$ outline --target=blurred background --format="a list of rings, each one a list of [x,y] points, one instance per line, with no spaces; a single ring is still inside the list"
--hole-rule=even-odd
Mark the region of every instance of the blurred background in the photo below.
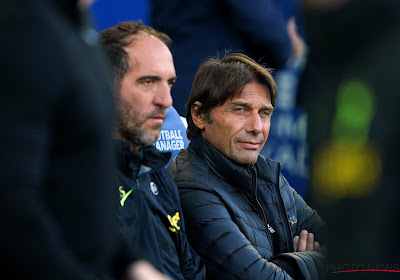
[[[190,91],[191,80],[201,60],[230,48],[243,51],[262,63],[275,69],[274,74],[279,86],[278,100],[273,118],[271,132],[262,154],[283,163],[283,173],[292,185],[329,224],[329,256],[327,266],[327,279],[400,279],[400,247],[398,217],[400,213],[399,160],[400,131],[398,127],[400,100],[399,80],[400,70],[400,0],[278,0],[265,1],[206,0],[202,1],[156,0],[97,0],[91,10],[99,31],[121,21],[141,19],[145,23],[165,32],[174,39],[173,50],[178,78],[177,86],[173,88],[174,106],[181,116],[185,116],[184,106]],[[365,269],[388,270],[393,272],[369,271]],[[350,270],[365,270],[357,272],[340,272]]]

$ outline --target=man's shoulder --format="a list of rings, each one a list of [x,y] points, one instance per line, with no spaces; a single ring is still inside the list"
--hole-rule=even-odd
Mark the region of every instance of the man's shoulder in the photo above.
[[[206,161],[189,149],[182,149],[179,153],[174,159],[168,167],[168,171],[173,180],[177,183],[182,182],[196,182],[203,185],[207,185],[208,175],[209,171],[209,167],[206,162]]]

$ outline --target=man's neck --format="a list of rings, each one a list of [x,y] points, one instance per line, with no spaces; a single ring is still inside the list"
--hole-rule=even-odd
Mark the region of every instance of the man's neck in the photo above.
[[[113,134],[113,138],[117,140],[121,140],[130,142],[130,151],[135,152],[136,152],[136,153],[140,151],[141,147],[141,145],[140,144],[136,144],[131,142],[123,137],[121,135],[117,130],[114,130]]]
[[[141,145],[138,145],[131,142],[130,147],[130,151],[134,152],[136,153],[140,151],[141,147]]]

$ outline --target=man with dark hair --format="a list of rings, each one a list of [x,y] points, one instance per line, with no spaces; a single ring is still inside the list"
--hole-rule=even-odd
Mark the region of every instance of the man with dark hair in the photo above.
[[[117,108],[117,115],[114,127],[115,145],[117,149],[117,160],[119,165],[115,177],[113,188],[121,234],[128,244],[131,250],[137,250],[143,253],[143,258],[148,260],[159,270],[167,276],[177,280],[182,279],[203,279],[205,275],[205,269],[204,265],[199,257],[190,246],[187,240],[181,207],[177,187],[163,166],[169,161],[170,153],[159,153],[152,144],[158,140],[168,107],[172,106],[171,88],[176,79],[173,57],[168,47],[170,40],[168,36],[144,25],[140,22],[126,22],[104,30],[101,34],[103,44],[113,65],[115,74],[114,83],[114,92]]]
[[[325,229],[325,224],[322,220],[289,185],[285,178],[280,174],[280,164],[259,155],[268,137],[277,91],[277,87],[269,71],[244,54],[232,54],[220,59],[210,58],[200,65],[195,77],[187,106],[188,136],[191,140],[188,149],[182,150],[171,164],[168,169],[178,186],[190,243],[207,265],[207,279],[318,279],[324,270],[324,250],[316,240],[322,241],[322,234]]]

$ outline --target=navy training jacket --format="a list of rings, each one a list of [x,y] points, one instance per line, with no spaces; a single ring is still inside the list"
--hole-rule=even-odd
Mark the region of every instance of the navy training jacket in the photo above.
[[[324,246],[323,233],[326,229],[326,225],[316,212],[307,205],[280,173],[280,165],[276,162],[260,156],[255,164],[246,168],[242,168],[215,149],[201,135],[193,138],[188,148],[181,151],[168,168],[178,187],[184,213],[189,242],[207,265],[207,279],[307,279],[318,280],[325,271],[325,248],[304,252],[293,252],[293,237],[305,229],[315,234],[316,240]]]
[[[160,271],[174,280],[187,279],[205,279],[205,267],[200,258],[190,246],[187,240],[182,211],[176,186],[164,167],[170,157],[170,153],[160,153],[153,145],[142,147],[141,153],[134,153],[129,150],[130,143],[116,139],[118,169],[116,173],[113,191],[117,205],[117,215],[120,226],[121,234],[131,250],[137,252],[150,262]]]

